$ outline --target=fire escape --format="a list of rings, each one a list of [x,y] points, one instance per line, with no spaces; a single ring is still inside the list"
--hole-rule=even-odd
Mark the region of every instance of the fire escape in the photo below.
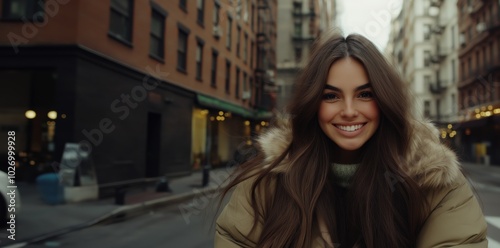
[[[274,108],[276,100],[276,87],[275,82],[276,60],[276,54],[275,50],[276,40],[276,22],[275,18],[276,6],[273,7],[270,0],[258,0],[257,37],[256,45],[257,53],[257,65],[255,71],[255,107],[259,110],[270,111]]]

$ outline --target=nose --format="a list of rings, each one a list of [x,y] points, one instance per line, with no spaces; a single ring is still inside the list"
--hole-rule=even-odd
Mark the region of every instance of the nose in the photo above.
[[[351,118],[356,117],[358,116],[358,112],[356,109],[355,104],[351,101],[345,101],[345,103],[341,112],[341,116],[347,118]]]

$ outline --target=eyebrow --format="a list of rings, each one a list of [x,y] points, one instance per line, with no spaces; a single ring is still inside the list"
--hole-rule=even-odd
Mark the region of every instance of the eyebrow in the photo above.
[[[359,91],[364,89],[371,88],[371,83],[366,83],[366,84],[359,86],[355,88],[355,91]],[[334,86],[326,84],[324,88],[327,89],[334,90],[332,91],[342,92],[342,90]]]

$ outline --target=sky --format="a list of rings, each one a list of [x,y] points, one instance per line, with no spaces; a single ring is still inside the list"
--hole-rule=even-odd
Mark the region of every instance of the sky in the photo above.
[[[337,0],[337,10],[338,17],[337,21],[345,36],[351,33],[358,33],[363,35],[369,39],[382,51],[385,49],[389,38],[391,23],[391,19],[396,17],[400,11],[402,4],[402,0]]]

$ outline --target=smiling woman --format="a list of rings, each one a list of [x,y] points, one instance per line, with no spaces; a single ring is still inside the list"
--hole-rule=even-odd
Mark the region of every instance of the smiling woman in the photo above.
[[[223,197],[234,187],[233,195],[217,220],[215,247],[423,247],[486,247],[486,224],[480,207],[467,181],[461,172],[455,154],[440,143],[438,130],[430,123],[412,116],[408,89],[395,70],[371,42],[360,35],[341,36],[337,34],[326,35],[316,44],[308,63],[297,79],[294,97],[289,105],[289,119],[278,119],[275,126],[258,138],[260,153],[252,160],[242,165],[222,193]]]

